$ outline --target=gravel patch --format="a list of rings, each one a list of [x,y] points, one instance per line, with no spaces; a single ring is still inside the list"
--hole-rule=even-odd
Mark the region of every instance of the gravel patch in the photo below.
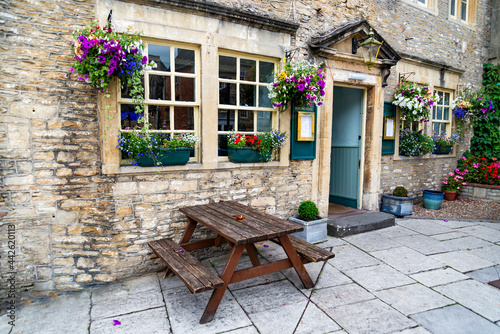
[[[432,217],[445,218],[468,219],[487,220],[500,222],[500,203],[483,202],[464,199],[457,199],[453,201],[448,201],[444,200],[439,210],[435,210],[425,209],[423,206],[423,202],[419,203],[414,203],[412,217]]]

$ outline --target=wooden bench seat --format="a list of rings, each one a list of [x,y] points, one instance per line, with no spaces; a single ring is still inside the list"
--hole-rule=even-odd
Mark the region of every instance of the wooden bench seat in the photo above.
[[[155,254],[159,257],[166,263],[168,267],[176,276],[180,278],[192,293],[197,293],[214,289],[224,286],[223,280],[211,271],[170,238],[163,239],[149,242],[148,244]]]
[[[319,247],[304,240],[299,238],[292,235],[288,235],[290,240],[297,253],[308,262],[313,262],[326,261],[330,259],[335,257],[335,254],[323,248]],[[273,241],[279,244],[278,238],[273,240]]]

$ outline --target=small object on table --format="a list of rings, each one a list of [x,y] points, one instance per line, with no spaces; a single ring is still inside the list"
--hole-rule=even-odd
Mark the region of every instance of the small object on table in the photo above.
[[[243,220],[244,219],[243,215],[236,215],[236,220]]]

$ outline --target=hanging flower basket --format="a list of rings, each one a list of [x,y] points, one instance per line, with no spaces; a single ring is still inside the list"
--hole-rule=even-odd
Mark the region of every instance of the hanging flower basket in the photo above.
[[[433,93],[430,89],[427,84],[422,87],[413,82],[403,80],[396,86],[396,90],[393,103],[400,108],[400,116],[406,120],[411,122],[416,121],[429,121],[431,108],[433,104],[439,101],[439,96]]]
[[[318,65],[304,62],[300,62],[293,64],[288,60],[284,59],[282,63],[283,70],[276,72],[274,82],[268,85],[269,92],[269,97],[272,101],[273,107],[283,113],[292,101],[298,109],[315,104],[321,106],[323,103],[325,92],[325,77],[323,72]]]

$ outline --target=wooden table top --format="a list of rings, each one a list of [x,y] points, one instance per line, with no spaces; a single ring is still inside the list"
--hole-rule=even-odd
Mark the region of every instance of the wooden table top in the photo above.
[[[205,226],[235,244],[241,244],[272,239],[279,236],[302,231],[303,227],[289,221],[275,217],[234,201],[227,201],[223,202],[181,208],[179,211],[195,221]],[[236,215],[243,215],[243,220],[236,220]]]

